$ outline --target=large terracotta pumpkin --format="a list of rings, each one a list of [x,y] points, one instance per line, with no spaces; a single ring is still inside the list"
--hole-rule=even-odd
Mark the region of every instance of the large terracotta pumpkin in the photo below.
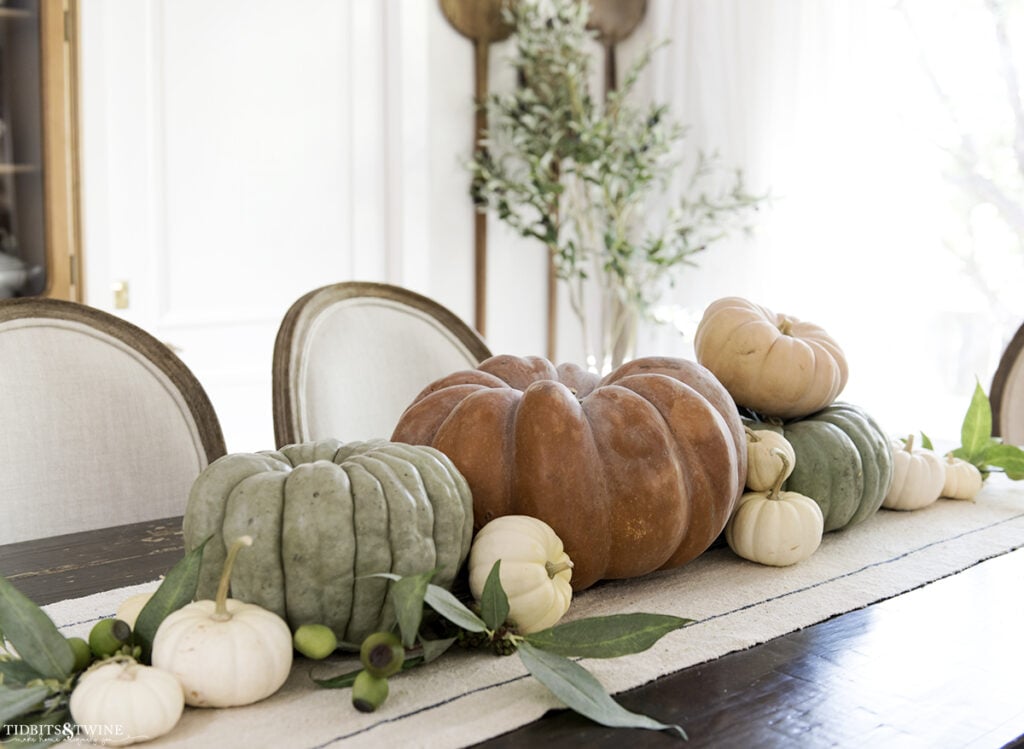
[[[681,565],[703,553],[722,531],[743,489],[746,470],[745,436],[735,403],[714,376],[696,362],[670,358],[641,358],[625,364],[602,379],[572,364],[556,367],[544,358],[493,356],[476,369],[454,373],[428,386],[406,410],[392,436],[392,441],[433,446],[449,456],[472,488],[476,528],[501,515],[520,514],[541,518],[554,529],[574,563],[572,582],[577,591],[606,578],[626,578]]]

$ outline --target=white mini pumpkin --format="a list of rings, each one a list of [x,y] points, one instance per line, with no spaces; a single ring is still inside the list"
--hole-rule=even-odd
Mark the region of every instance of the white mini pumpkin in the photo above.
[[[160,669],[143,665],[129,658],[115,658],[100,663],[83,673],[71,695],[69,704],[71,713],[82,734],[96,743],[111,746],[124,746],[157,738],[172,730],[182,715],[185,703],[181,685],[175,676]]]
[[[914,437],[912,434],[901,443],[897,442],[893,444],[893,475],[889,490],[881,506],[893,510],[911,511],[923,508],[935,502],[942,493],[946,476],[946,467],[941,457],[931,449],[914,448]]]
[[[806,496],[795,492],[780,491],[781,485],[792,469],[784,451],[777,448],[776,456],[783,465],[769,491],[748,492],[743,494],[725,529],[727,543],[736,554],[751,561],[770,566],[788,566],[806,559],[816,551],[822,540],[824,528],[824,518],[818,503]]]
[[[745,428],[746,437],[748,464],[746,485],[749,490],[757,492],[769,491],[776,482],[780,472],[783,471],[782,482],[787,479],[795,467],[796,458],[793,446],[782,434],[767,429],[753,430]],[[782,455],[776,452],[781,449]]]
[[[562,541],[548,525],[539,519],[522,515],[509,515],[496,518],[488,523],[478,532],[471,547],[468,566],[470,590],[476,600],[480,600],[486,580],[495,562],[501,560],[499,577],[509,603],[509,618],[522,634],[540,631],[557,623],[568,610],[572,596],[571,580],[572,562],[564,550]]]
[[[283,685],[290,672],[293,656],[293,644],[291,630],[281,617],[259,606],[227,598],[228,581],[235,557],[242,546],[252,544],[248,536],[239,538],[229,550],[216,600],[201,600],[187,605],[168,615],[161,623],[154,638],[151,661],[153,665],[173,673],[181,682],[187,704],[198,707],[226,707],[246,705],[269,697]]]
[[[973,500],[982,487],[983,479],[980,470],[971,463],[948,453],[945,464],[945,479],[941,496],[952,499],[963,500]]]

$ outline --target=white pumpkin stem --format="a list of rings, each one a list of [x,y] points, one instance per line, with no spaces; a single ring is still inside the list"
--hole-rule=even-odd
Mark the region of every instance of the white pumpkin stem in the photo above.
[[[904,442],[906,452],[912,452],[914,445],[914,434],[912,432]]]
[[[573,569],[574,566],[570,559],[566,561],[556,564],[549,561],[545,563],[545,568],[549,577],[553,579],[558,574],[563,571]]]
[[[253,541],[251,536],[245,535],[235,539],[228,550],[218,587],[215,600],[215,609],[210,618],[216,621],[226,621],[231,619],[231,615],[228,611],[226,604],[232,569],[238,553],[242,547],[251,546]]]
[[[749,441],[754,442],[759,442],[763,439],[758,435],[757,435],[756,431],[745,425],[744,424],[744,428],[747,437]]]
[[[789,473],[790,462],[786,453],[781,449],[776,447],[771,450],[772,454],[777,456],[782,461],[782,467],[775,482],[772,487],[768,495],[768,499],[778,499],[781,487]]]
[[[783,317],[782,321],[778,328],[781,333],[788,336],[791,334],[792,326],[792,320],[786,317]]]

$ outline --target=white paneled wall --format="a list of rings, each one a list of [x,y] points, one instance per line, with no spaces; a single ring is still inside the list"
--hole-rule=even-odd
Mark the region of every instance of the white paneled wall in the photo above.
[[[377,280],[404,285],[431,296],[473,322],[472,216],[465,165],[472,140],[472,45],[450,27],[433,0],[214,0],[81,0],[83,210],[87,303],[112,310],[112,283],[127,281],[130,305],[117,311],[175,346],[206,387],[221,416],[230,451],[271,448],[270,366],[274,334],[285,311],[298,296],[320,285],[348,279]],[[520,353],[544,352],[544,254],[539,248],[503,247],[498,227],[493,247],[488,338],[493,350]],[[495,49],[491,64],[500,65],[500,49]]]

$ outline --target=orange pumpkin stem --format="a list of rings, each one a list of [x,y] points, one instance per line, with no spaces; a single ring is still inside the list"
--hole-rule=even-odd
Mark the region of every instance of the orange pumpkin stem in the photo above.
[[[226,604],[232,569],[238,553],[243,546],[251,546],[253,541],[251,536],[245,535],[237,538],[229,547],[216,594],[214,612],[210,618],[216,621],[226,621],[231,619],[231,615],[228,611]]]

